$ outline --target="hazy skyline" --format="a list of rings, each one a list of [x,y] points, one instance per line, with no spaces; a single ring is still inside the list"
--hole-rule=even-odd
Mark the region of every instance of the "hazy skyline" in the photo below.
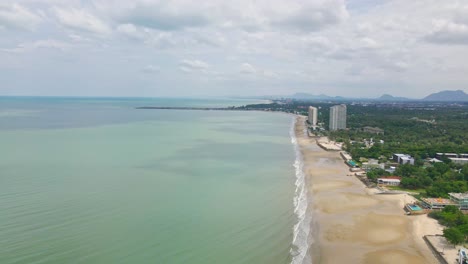
[[[176,1],[58,0],[19,0],[0,2],[0,95],[119,96],[183,96],[282,95],[300,92],[358,97],[376,97],[386,93],[398,96],[418,98],[443,90],[468,90],[468,1],[402,0],[388,1],[384,0],[250,1],[198,1],[180,0]]]

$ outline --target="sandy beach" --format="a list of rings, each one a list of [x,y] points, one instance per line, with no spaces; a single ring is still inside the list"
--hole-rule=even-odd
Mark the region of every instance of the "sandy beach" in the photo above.
[[[442,227],[434,220],[429,218],[425,215],[419,216],[406,216],[403,209],[403,205],[415,198],[408,195],[375,195],[373,190],[367,188],[355,177],[346,175],[350,172],[338,152],[328,152],[317,146],[314,139],[308,137],[304,132],[305,127],[303,118],[299,117],[296,123],[296,136],[303,155],[305,172],[307,176],[311,206],[314,216],[313,230],[314,242],[309,250],[314,263],[410,263],[414,264],[423,263],[439,263],[436,259],[423,240],[422,235],[441,234]]]

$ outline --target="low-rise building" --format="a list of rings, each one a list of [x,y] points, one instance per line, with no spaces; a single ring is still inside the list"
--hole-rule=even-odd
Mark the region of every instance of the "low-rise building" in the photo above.
[[[365,127],[363,127],[362,130],[364,132],[376,134],[382,134],[382,135],[384,134],[384,130],[377,127],[373,127],[367,126]]]
[[[440,198],[423,198],[421,199],[422,203],[421,203],[424,208],[434,210],[440,210],[444,208],[445,206],[450,205],[458,206],[458,203],[457,203],[450,199]]]
[[[458,154],[456,153],[436,153],[435,157],[438,159],[442,159],[443,157],[450,158],[458,158]]]
[[[462,164],[462,165],[467,164],[468,164],[468,158],[449,158],[453,163]]]
[[[407,154],[393,154],[393,160],[397,162],[402,165],[405,164],[409,164],[414,165],[414,158]]]
[[[400,160],[400,164],[407,164],[414,165],[414,158],[410,157],[412,156],[408,156],[406,157],[402,157]]]
[[[390,176],[388,177],[382,177],[377,179],[377,183],[383,185],[393,186],[397,186],[400,185],[401,181],[401,177],[394,176]]]
[[[374,159],[370,159],[366,162],[364,162],[362,163],[362,167],[365,171],[369,171],[373,169],[384,169],[386,164],[382,163],[379,164],[378,160]]]
[[[395,166],[391,166],[388,168],[384,170],[386,171],[393,174],[396,170],[396,167]]]
[[[468,210],[468,192],[466,193],[449,193],[450,198],[453,202],[457,203],[460,209],[463,210]]]
[[[434,163],[438,163],[442,162],[442,161],[435,158],[431,158],[433,159],[427,159],[427,162]]]

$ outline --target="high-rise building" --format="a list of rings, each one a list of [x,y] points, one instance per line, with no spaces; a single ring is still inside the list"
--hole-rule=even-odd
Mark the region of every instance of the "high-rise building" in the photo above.
[[[333,131],[341,129],[346,129],[346,119],[347,109],[345,104],[340,104],[342,105],[336,105],[330,108],[329,131]]]
[[[308,119],[309,123],[313,126],[316,126],[317,124],[318,109],[316,107],[310,106],[308,112]]]

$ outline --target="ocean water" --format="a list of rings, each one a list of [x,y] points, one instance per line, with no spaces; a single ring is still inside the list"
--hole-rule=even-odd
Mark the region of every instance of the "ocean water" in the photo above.
[[[57,98],[22,98],[2,97],[0,103],[0,263],[272,263],[300,263],[307,258],[307,220],[305,214],[303,176],[291,132],[293,116],[277,113],[221,111],[137,110],[136,106],[227,106],[247,104],[253,101],[222,99]]]

